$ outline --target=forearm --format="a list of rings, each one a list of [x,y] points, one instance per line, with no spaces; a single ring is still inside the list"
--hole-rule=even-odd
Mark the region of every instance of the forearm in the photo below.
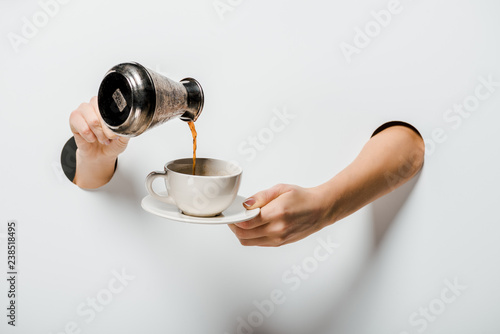
[[[424,144],[422,138],[411,129],[401,126],[393,126],[383,131],[371,138],[354,161],[332,179],[315,188],[321,195],[325,216],[325,226],[331,224],[348,216],[373,201],[397,188],[415,176],[422,167],[424,159]]]
[[[116,157],[103,156],[98,159],[91,159],[82,155],[78,149],[76,152],[76,170],[73,182],[81,188],[86,189],[95,189],[104,185],[110,181],[115,171]]]

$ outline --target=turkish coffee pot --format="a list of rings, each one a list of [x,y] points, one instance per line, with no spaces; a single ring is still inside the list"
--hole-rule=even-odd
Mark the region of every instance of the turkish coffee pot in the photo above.
[[[177,117],[186,122],[197,120],[203,108],[204,102],[204,95],[201,85],[194,78],[185,78],[178,83],[137,63],[122,63],[111,68],[106,74],[101,83],[98,94],[98,105],[101,116],[108,128],[118,135],[129,137],[135,137],[155,127]]]

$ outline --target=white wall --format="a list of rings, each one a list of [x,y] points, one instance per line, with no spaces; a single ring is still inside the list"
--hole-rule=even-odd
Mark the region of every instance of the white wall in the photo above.
[[[284,299],[259,327],[238,332],[259,334],[380,333],[499,333],[500,294],[498,193],[500,164],[499,135],[500,85],[466,118],[444,120],[447,110],[465,101],[472,103],[476,87],[490,76],[500,82],[499,2],[492,0],[400,1],[398,12],[376,37],[348,61],[341,51],[342,42],[353,44],[356,28],[370,27],[374,18],[370,12],[386,9],[391,1],[258,1],[220,0],[234,9],[219,16],[211,0],[171,1],[68,1],[35,33],[15,49],[9,39],[10,33],[21,35],[25,17],[29,22],[42,10],[38,1],[0,1],[1,96],[0,233],[0,267],[6,276],[6,227],[11,218],[19,224],[17,327],[7,326],[7,281],[0,280],[1,333],[237,333],[238,317],[259,320],[254,302],[269,299],[272,290],[281,290]],[[205,108],[197,124],[200,156],[239,160],[245,171],[240,193],[246,196],[280,182],[314,186],[334,176],[354,158],[375,128],[387,120],[409,120],[428,141],[427,161],[418,179],[340,222],[300,242],[277,249],[242,247],[227,226],[188,225],[162,219],[142,211],[140,201],[146,194],[144,180],[149,171],[161,169],[164,162],[191,155],[189,127],[177,119],[132,140],[111,183],[97,191],[83,191],[67,181],[58,169],[61,147],[71,135],[68,122],[70,112],[96,94],[101,79],[110,66],[135,60],[176,80],[190,75],[200,81],[206,93]],[[238,149],[251,136],[268,126],[276,107],[296,116],[254,159]],[[87,298],[103,297],[115,270],[136,277],[91,319]],[[321,240],[341,245],[305,279],[291,279],[290,267],[310,262]],[[456,281],[462,288],[455,293],[441,292]]]

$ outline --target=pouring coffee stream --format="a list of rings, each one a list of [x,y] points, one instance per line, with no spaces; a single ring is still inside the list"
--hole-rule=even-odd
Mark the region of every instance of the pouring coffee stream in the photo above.
[[[196,159],[197,141],[197,131],[196,133],[195,125],[193,121],[189,121],[188,124],[192,134],[193,140],[193,161],[192,174],[195,175],[196,167]]]
[[[177,117],[189,124],[193,137],[193,175],[195,171],[196,157],[196,131],[194,125],[202,111],[204,103],[204,94],[201,85],[194,78],[186,78],[180,81],[176,82],[137,63],[122,63],[111,68],[106,74],[100,85],[98,96],[98,106],[102,118],[109,129],[120,136],[133,137],[138,136],[148,130]]]

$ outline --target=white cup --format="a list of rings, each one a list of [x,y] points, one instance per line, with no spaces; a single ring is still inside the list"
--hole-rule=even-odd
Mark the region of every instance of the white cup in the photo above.
[[[196,175],[192,175],[192,158],[176,160],[166,163],[162,172],[153,172],[148,175],[146,179],[146,187],[150,195],[157,200],[177,206],[184,214],[193,216],[204,217],[210,217],[218,215],[228,208],[234,200],[237,195],[241,179],[242,169],[234,163],[217,159],[201,158],[196,158]],[[155,192],[152,186],[153,182],[157,178],[164,178],[167,194],[161,195]]]

